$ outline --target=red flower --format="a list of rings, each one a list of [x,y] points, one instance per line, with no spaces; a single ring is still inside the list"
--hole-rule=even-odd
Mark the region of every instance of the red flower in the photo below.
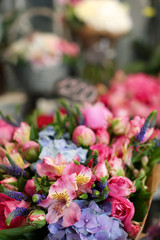
[[[39,129],[44,127],[53,122],[54,118],[52,115],[41,115],[37,117],[37,124]]]

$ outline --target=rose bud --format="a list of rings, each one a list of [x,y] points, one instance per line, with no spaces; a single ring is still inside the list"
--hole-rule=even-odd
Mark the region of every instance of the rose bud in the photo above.
[[[95,142],[108,145],[110,140],[110,136],[108,132],[107,132],[105,128],[100,128],[102,129],[98,129],[96,132],[96,139],[97,141]]]
[[[30,162],[34,162],[38,159],[39,151],[39,147],[38,143],[37,143],[33,141],[29,141],[23,145],[23,150],[22,150],[24,158],[28,161]]]
[[[89,128],[83,125],[79,125],[81,126],[76,127],[73,133],[73,137],[72,138],[74,143],[79,146],[83,146],[85,147],[93,145],[95,143],[96,139],[95,133]]]
[[[124,116],[123,118],[122,116],[120,117],[114,118],[112,122],[112,127],[114,134],[119,135],[120,135],[124,134],[129,120],[128,116]]]
[[[4,179],[0,181],[0,184],[3,184],[4,187],[10,190],[16,191],[19,189],[16,187],[17,181],[18,180],[14,177],[10,177],[5,179]]]
[[[34,210],[29,213],[31,214],[29,214],[27,219],[29,223],[30,224],[38,228],[39,228],[43,227],[46,223],[46,216],[44,211],[40,210]]]
[[[28,196],[32,197],[34,193],[35,195],[36,191],[36,188],[34,183],[34,179],[33,178],[28,180],[27,181],[27,182],[25,186],[24,191]]]

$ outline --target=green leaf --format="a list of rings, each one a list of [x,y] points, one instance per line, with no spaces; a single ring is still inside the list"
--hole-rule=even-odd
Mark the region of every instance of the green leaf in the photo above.
[[[18,238],[17,237],[22,235],[28,233],[35,231],[36,229],[35,227],[28,225],[26,226],[19,227],[17,228],[13,228],[2,230],[0,230],[0,238],[9,240],[12,239],[20,239]]]
[[[18,179],[17,182],[17,186],[19,190],[19,191],[23,192],[24,190],[25,185],[27,181],[28,180],[24,179],[25,178],[21,175]]]
[[[33,125],[32,123],[31,127],[30,136],[30,140],[33,141],[37,140],[38,138],[38,131],[37,130]]]
[[[41,183],[36,174],[34,180],[34,184],[36,188],[36,190],[37,192],[41,190]]]

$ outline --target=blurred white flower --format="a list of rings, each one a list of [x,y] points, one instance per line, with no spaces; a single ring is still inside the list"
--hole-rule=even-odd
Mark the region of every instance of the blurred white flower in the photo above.
[[[90,27],[98,31],[105,31],[111,34],[119,35],[120,34],[124,34],[130,31],[132,27],[132,20],[130,16],[128,6],[116,0],[83,0],[76,4],[74,8],[74,11],[77,17]]]

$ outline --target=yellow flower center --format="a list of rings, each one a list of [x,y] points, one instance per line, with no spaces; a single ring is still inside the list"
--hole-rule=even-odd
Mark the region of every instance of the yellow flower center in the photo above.
[[[78,185],[87,184],[90,180],[91,179],[87,176],[83,174],[78,174],[80,175],[76,176],[76,181]]]
[[[70,204],[70,200],[69,195],[67,191],[68,190],[63,189],[63,192],[57,192],[55,191],[54,193],[50,194],[50,197],[53,199],[58,200],[65,203],[65,204],[68,208]]]

